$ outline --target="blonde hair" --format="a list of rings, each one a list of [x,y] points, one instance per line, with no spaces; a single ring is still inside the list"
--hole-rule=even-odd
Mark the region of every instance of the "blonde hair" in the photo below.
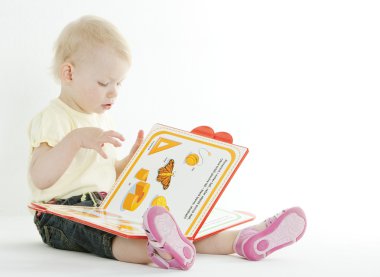
[[[126,41],[113,24],[99,17],[93,16],[84,16],[70,23],[63,29],[55,44],[54,51],[54,56],[52,68],[53,75],[59,80],[61,72],[61,65],[66,62],[69,62],[75,64],[75,56],[78,52],[85,53],[98,46],[106,46],[110,47],[130,64],[131,60],[130,50]]]

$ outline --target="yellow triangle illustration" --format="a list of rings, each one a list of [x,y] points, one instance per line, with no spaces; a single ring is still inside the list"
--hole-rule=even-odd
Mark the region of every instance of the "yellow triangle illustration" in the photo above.
[[[159,138],[158,140],[153,147],[149,153],[149,155],[165,150],[169,149],[170,148],[175,147],[181,144],[182,143],[178,142],[164,138]]]

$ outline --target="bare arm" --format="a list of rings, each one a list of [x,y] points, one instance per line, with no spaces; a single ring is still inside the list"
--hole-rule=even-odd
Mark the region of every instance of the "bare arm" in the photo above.
[[[71,132],[65,137],[54,147],[50,147],[47,143],[43,143],[38,147],[34,149],[29,170],[34,185],[40,189],[45,189],[50,187],[62,176],[69,166],[77,153],[82,148],[93,149],[99,153],[104,158],[108,157],[101,147],[106,143],[110,143],[117,147],[122,146],[119,140],[124,141],[124,139],[122,135],[114,131],[104,131],[98,128],[87,127],[85,128],[78,128]]]
[[[125,167],[137,150],[141,144],[143,140],[144,136],[144,132],[141,130],[139,130],[136,140],[130,151],[130,153],[123,159],[119,161],[116,161],[115,166],[116,173],[116,177],[118,178],[120,174],[121,174]]]

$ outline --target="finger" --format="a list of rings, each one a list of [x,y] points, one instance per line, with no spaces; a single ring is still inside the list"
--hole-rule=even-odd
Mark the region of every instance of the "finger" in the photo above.
[[[110,143],[116,147],[118,147],[122,146],[122,145],[120,141],[116,139],[111,137],[107,137],[105,140],[105,142]]]
[[[139,147],[139,145],[134,144],[130,151],[130,155],[132,155],[136,152]]]
[[[101,147],[94,149],[105,159],[109,158],[108,157],[106,153],[105,153]]]
[[[144,138],[144,134],[143,130],[139,130],[137,137],[135,141],[134,146],[138,145],[137,146],[138,148],[141,144]]]
[[[136,140],[134,144],[131,149],[130,153],[133,154],[135,153],[142,143],[144,136],[144,132],[141,130],[139,130]]]
[[[139,130],[139,131],[137,135],[138,138],[144,139],[144,130]]]
[[[119,133],[115,131],[111,130],[107,131],[104,133],[108,136],[114,137],[117,138],[122,141],[125,141],[125,139],[122,134]]]

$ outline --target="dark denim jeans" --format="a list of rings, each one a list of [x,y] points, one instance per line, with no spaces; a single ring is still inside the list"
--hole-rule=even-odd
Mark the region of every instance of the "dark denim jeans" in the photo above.
[[[102,257],[115,259],[112,253],[112,241],[115,235],[75,222],[50,214],[44,213],[40,215],[35,214],[34,221],[44,243],[54,248],[66,250],[92,253]],[[94,192],[76,196],[56,201],[55,204],[63,205],[98,206],[103,199],[101,194]]]

